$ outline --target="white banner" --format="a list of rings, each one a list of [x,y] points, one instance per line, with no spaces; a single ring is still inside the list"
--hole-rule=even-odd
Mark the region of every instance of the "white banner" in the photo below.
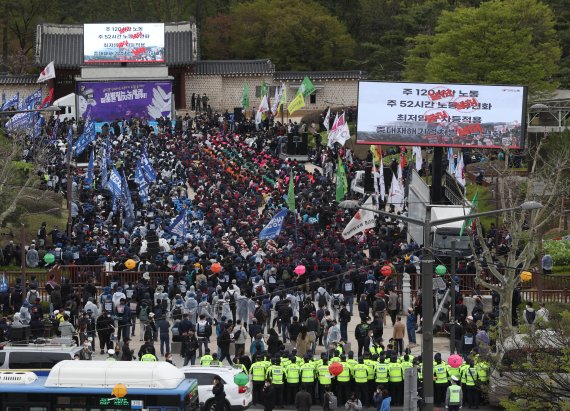
[[[379,144],[425,146],[454,146],[458,147],[473,146],[483,148],[501,148],[505,146],[520,148],[524,147],[526,87],[506,85],[502,86],[422,83],[397,83],[361,81],[359,85],[357,126],[357,144]]]
[[[371,211],[359,209],[355,215],[347,225],[343,231],[342,234],[343,239],[349,239],[355,235],[365,230],[374,228],[376,224],[375,213]],[[368,208],[378,208],[373,203],[372,196],[369,196],[363,205]]]

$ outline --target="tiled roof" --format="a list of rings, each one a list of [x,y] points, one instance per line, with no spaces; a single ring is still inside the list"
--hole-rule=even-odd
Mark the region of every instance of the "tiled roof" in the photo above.
[[[315,71],[311,72],[293,71],[276,71],[274,77],[276,81],[302,81],[305,76],[307,76],[312,80],[334,80],[343,79],[358,80],[367,78],[367,74],[365,71],[355,70],[349,70],[345,71]]]
[[[65,69],[75,69],[83,65],[83,25],[68,25],[44,23],[37,26],[36,37],[36,61],[41,68],[53,61],[56,68]],[[198,56],[197,43],[197,32],[194,20],[185,22],[165,23],[165,55],[166,65],[170,67],[188,65],[197,60]]]
[[[38,76],[36,75],[0,75],[0,85],[20,85],[27,84],[25,85],[35,84]]]
[[[275,72],[275,67],[269,59],[263,59],[261,60],[218,60],[202,61],[195,63],[193,73],[197,75],[213,75],[230,76],[253,75],[273,75]]]

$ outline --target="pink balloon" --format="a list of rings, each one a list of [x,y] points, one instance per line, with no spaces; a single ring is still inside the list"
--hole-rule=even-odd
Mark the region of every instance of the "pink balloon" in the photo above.
[[[453,368],[458,368],[462,365],[463,361],[462,357],[461,356],[457,354],[452,354],[448,359],[448,364]]]
[[[298,275],[302,275],[305,274],[306,270],[306,267],[302,265],[300,265],[295,268],[294,273]]]

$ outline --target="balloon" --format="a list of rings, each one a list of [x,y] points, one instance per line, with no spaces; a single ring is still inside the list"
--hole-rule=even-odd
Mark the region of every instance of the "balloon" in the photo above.
[[[222,271],[222,267],[220,263],[216,262],[210,266],[210,270],[214,273],[218,273]]]
[[[294,273],[300,276],[301,275],[305,274],[306,270],[306,267],[303,265],[299,265],[295,268]]]
[[[448,364],[453,368],[458,368],[462,365],[463,361],[462,357],[461,356],[457,354],[452,354],[448,359]]]
[[[387,265],[384,265],[381,269],[381,274],[386,277],[391,275],[392,274],[392,270],[391,266]]]
[[[46,253],[44,256],[44,262],[47,264],[51,264],[55,262],[55,257],[54,255],[50,253]]]
[[[234,377],[234,383],[238,385],[239,386],[244,386],[248,384],[249,380],[248,376],[242,372],[237,374]]]
[[[118,398],[122,398],[126,396],[127,394],[127,388],[124,384],[120,383],[119,383],[114,386],[112,391],[112,395]]]
[[[521,281],[525,282],[533,280],[532,279],[532,273],[528,271],[523,271],[522,273],[521,271],[520,277]]]
[[[337,362],[334,362],[329,365],[329,373],[333,376],[337,376],[341,374],[343,370],[343,366],[341,363]]]
[[[136,262],[132,259],[127,259],[125,263],[125,267],[130,270],[135,268],[136,266]]]
[[[447,270],[445,266],[443,265],[438,265],[436,268],[436,274],[440,275],[441,276],[445,275],[447,272]]]

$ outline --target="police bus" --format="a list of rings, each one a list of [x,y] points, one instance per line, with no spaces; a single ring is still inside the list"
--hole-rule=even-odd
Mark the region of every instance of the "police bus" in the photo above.
[[[199,408],[198,385],[196,379],[187,379],[182,371],[167,362],[79,361],[68,360],[57,363],[47,376],[38,376],[31,372],[0,372],[0,410],[10,411],[109,411],[138,409],[152,411],[189,411]]]

